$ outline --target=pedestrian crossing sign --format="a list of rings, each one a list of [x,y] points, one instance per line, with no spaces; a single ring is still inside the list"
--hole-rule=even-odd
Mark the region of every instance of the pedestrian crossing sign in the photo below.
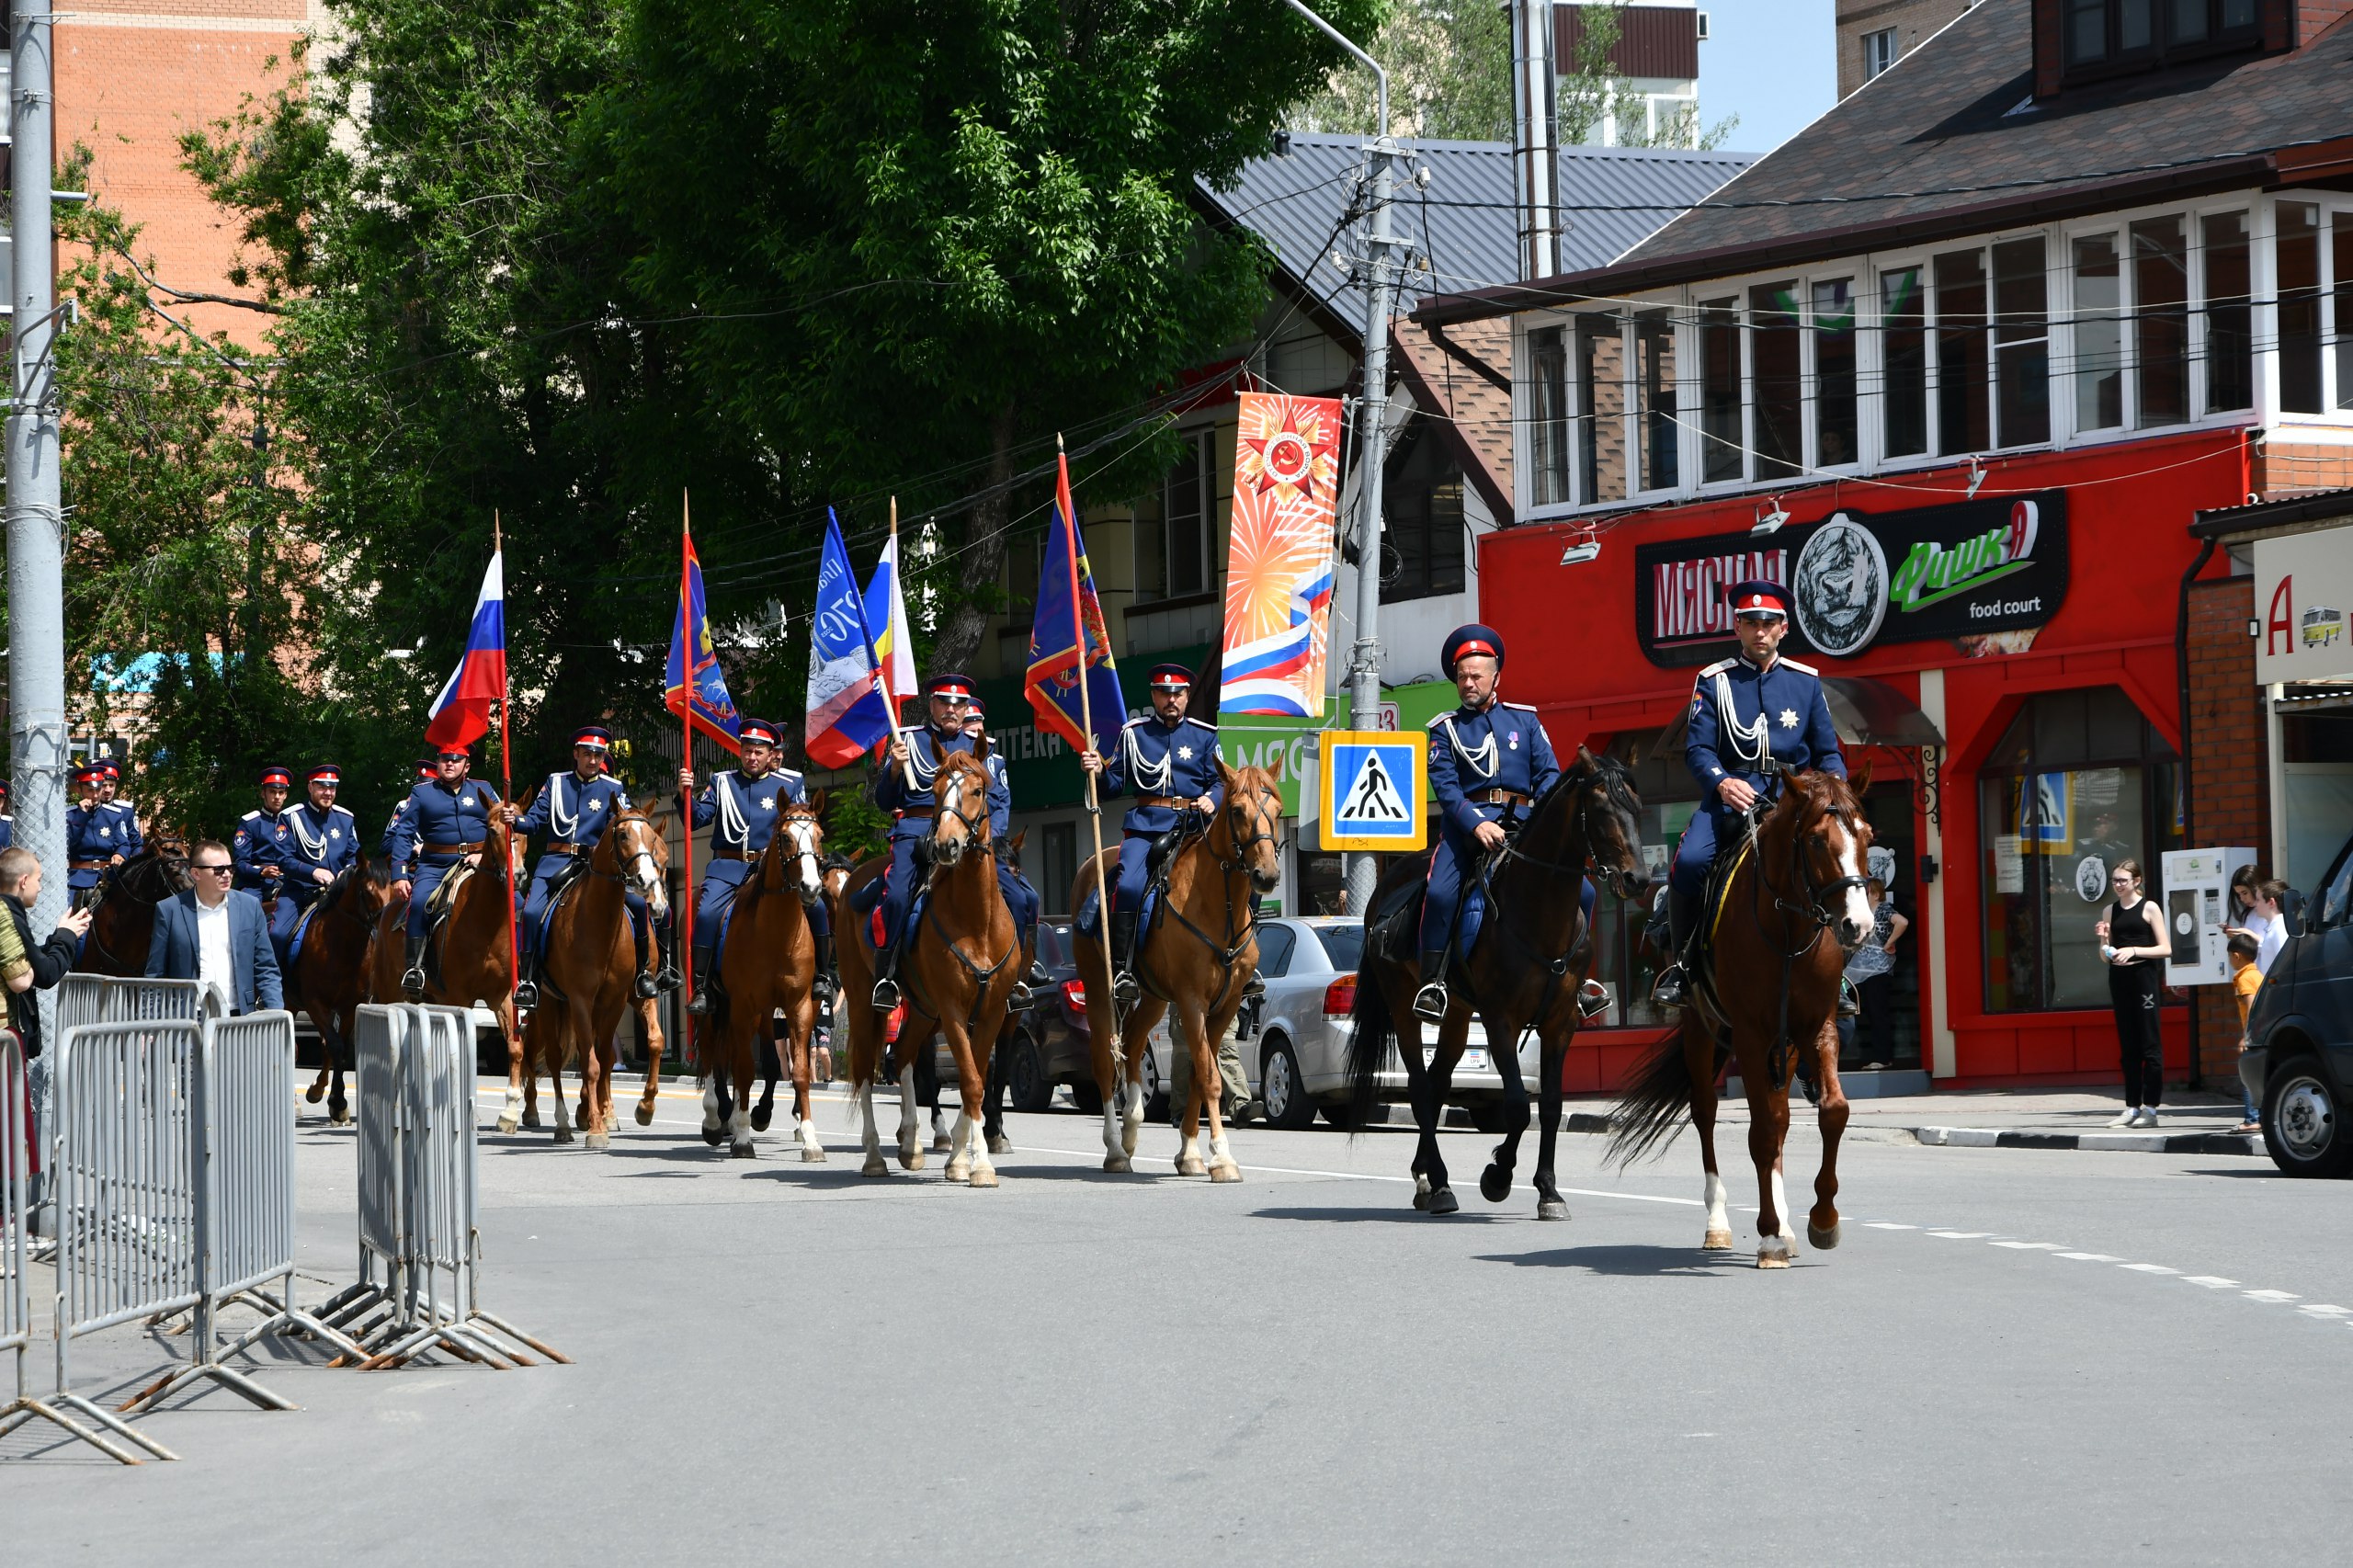
[[[1427,734],[1423,732],[1325,732],[1320,735],[1321,844],[1324,849],[1378,852],[1419,850],[1427,839]]]

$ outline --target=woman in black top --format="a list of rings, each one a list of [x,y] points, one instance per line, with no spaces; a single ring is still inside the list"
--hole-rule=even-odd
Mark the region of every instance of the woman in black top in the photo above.
[[[2110,884],[2115,895],[2105,918],[2096,924],[2103,960],[2110,965],[2109,983],[2120,1042],[2127,1110],[2109,1123],[2112,1126],[2155,1126],[2162,1087],[2163,1068],[2158,1005],[2163,963],[2171,951],[2157,928],[2154,904],[2142,896],[2143,874],[2137,860],[2119,859],[2111,872]]]

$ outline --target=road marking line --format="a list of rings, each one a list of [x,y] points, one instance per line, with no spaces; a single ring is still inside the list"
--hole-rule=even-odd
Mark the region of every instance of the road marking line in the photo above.
[[[2298,1294],[2274,1290],[2246,1290],[2241,1293],[2247,1299],[2269,1302],[2279,1302],[2299,1300]]]
[[[2076,1260],[2107,1263],[2120,1263],[2125,1260],[2117,1256],[2078,1251],[2058,1251],[2051,1255],[2056,1257]]]
[[[2185,1276],[2182,1279],[2186,1282],[2210,1289],[2234,1288],[2239,1285],[2238,1281],[2219,1277],[2204,1276]]]
[[[2317,1318],[2339,1318],[2353,1316],[2353,1310],[2332,1304],[2308,1303],[2298,1308],[2300,1312]]]
[[[2063,1244],[2002,1240],[1996,1240],[1988,1244],[1995,1246],[2016,1250],[2059,1251]]]
[[[1941,1239],[1982,1239],[1991,1236],[1994,1233],[1970,1233],[1938,1229],[1927,1231],[1925,1233]]]
[[[1906,1231],[1917,1229],[1915,1225],[1884,1221],[1865,1222],[1865,1227],[1878,1229],[1894,1231]]]
[[[2128,1263],[2120,1266],[2127,1270],[2162,1276],[2173,1276],[2178,1274],[2178,1270],[2164,1266],[2143,1263]]]

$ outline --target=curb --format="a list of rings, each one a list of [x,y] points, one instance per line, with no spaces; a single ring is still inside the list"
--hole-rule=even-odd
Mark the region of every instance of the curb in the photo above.
[[[1850,1128],[1845,1135],[1847,1141],[1951,1147],[1975,1147],[2177,1154],[2268,1156],[2260,1135],[2214,1132],[2184,1133],[2059,1132],[1936,1126]],[[1615,1130],[1611,1118],[1601,1114],[1576,1111],[1565,1117],[1565,1131],[1605,1136]]]

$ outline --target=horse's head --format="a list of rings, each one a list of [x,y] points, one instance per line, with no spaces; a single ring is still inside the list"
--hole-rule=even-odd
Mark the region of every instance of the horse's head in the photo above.
[[[1786,814],[1807,911],[1832,928],[1843,949],[1851,952],[1870,937],[1875,926],[1866,858],[1874,834],[1854,789],[1845,779],[1827,772],[1805,771],[1791,776],[1790,789],[1775,815]]]
[[[615,870],[627,889],[642,898],[656,921],[667,917],[667,847],[665,836],[647,814],[647,802],[633,802],[612,817],[600,846],[611,854]]]
[[[184,829],[163,832],[150,841],[149,847],[172,894],[192,887],[190,839]]]
[[[1279,789],[1273,776],[1256,766],[1235,769],[1219,762],[1225,797],[1215,829],[1227,839],[1222,846],[1212,839],[1212,849],[1225,864],[1246,871],[1255,890],[1261,894],[1273,892],[1280,881],[1279,835],[1282,809]]]
[[[952,869],[970,852],[986,852],[991,843],[987,794],[989,779],[981,751],[972,753],[953,752],[944,755],[936,776],[933,790],[936,807],[930,838],[931,857],[935,867]]]
[[[371,926],[390,901],[390,877],[372,864],[362,847],[352,863],[344,869],[330,885],[322,901],[325,907],[346,911],[360,921]]]
[[[815,801],[788,803],[779,813],[771,851],[790,865],[789,878],[805,907],[814,907],[826,892],[822,819],[823,794]]]
[[[821,862],[820,878],[824,896],[829,899],[837,898],[843,892],[851,875],[856,870],[856,862],[847,855],[836,850],[824,853]]]
[[[1563,786],[1574,791],[1574,811],[1584,836],[1587,863],[1598,879],[1625,899],[1638,899],[1649,880],[1643,861],[1640,823],[1641,802],[1628,767],[1613,756],[1594,754],[1583,744],[1563,774]]]

